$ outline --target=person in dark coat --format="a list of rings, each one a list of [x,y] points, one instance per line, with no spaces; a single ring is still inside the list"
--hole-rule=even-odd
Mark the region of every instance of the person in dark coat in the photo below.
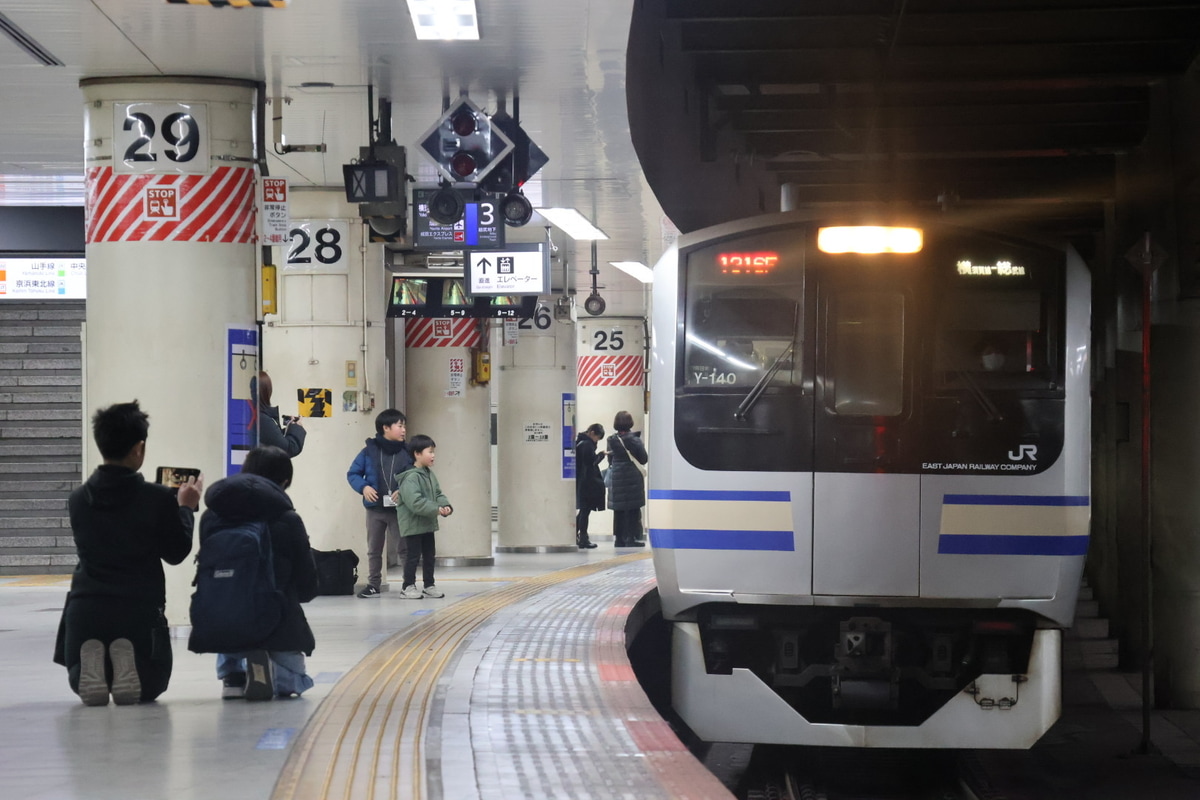
[[[202,478],[190,478],[175,490],[146,481],[138,472],[144,461],[149,419],[136,402],[117,404],[97,411],[92,420],[94,438],[104,461],[83,484],[72,492],[67,503],[78,559],[60,624],[53,661],[67,667],[70,686],[88,706],[107,705],[110,693],[118,706],[153,701],[167,689],[174,661],[165,613],[165,579],[161,561],[179,565],[191,551],[194,516],[203,488]]]
[[[282,426],[278,407],[271,405],[273,388],[270,376],[264,371],[260,371],[257,380],[251,380],[251,394],[257,397],[258,404],[256,418],[258,444],[262,446],[273,446],[282,449],[291,458],[298,456],[303,450],[306,434],[300,417],[293,417],[286,426]]]
[[[285,612],[279,627],[253,650],[240,653],[218,654],[217,675],[223,682],[223,697],[261,700],[302,694],[314,684],[305,671],[305,655],[311,655],[316,640],[300,605],[316,597],[318,589],[317,576],[305,527],[285,490],[291,483],[293,472],[290,458],[281,448],[266,446],[249,451],[240,473],[216,482],[205,495],[206,509],[201,519],[199,539],[201,548],[208,535],[227,525],[255,521],[266,521],[270,535],[276,586],[286,597]]]
[[[596,422],[578,434],[575,444],[576,466],[576,495],[577,517],[576,521],[577,545],[580,549],[594,549],[597,545],[590,541],[588,529],[590,512],[594,510],[599,511],[605,509],[605,487],[599,464],[605,454],[597,454],[596,443],[605,438],[604,427]]]
[[[647,464],[648,456],[640,437],[632,432],[633,418],[629,411],[619,411],[614,418],[615,433],[608,437],[608,454],[611,483],[608,494],[608,508],[614,511],[613,526],[616,547],[641,547],[645,545],[642,535],[641,510],[645,505],[646,497],[643,474],[636,464]]]

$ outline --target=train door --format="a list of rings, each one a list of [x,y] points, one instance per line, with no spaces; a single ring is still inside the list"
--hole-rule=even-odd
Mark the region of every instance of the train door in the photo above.
[[[814,444],[813,593],[817,595],[917,596],[920,588],[920,478],[909,469],[911,441],[915,434],[912,410],[913,364],[917,347],[918,297],[912,256],[841,254],[816,258],[809,271],[816,297]]]

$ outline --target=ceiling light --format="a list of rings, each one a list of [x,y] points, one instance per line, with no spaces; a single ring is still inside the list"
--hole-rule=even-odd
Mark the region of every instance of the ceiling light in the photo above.
[[[618,262],[608,262],[613,266],[623,271],[644,284],[652,283],[654,278],[653,270],[641,262],[625,261]]]
[[[595,226],[576,210],[571,208],[537,208],[536,210],[543,218],[563,231],[573,239],[578,240],[593,240],[609,238],[604,232]]]
[[[407,0],[415,31],[417,40],[479,40],[478,18],[474,0]]]

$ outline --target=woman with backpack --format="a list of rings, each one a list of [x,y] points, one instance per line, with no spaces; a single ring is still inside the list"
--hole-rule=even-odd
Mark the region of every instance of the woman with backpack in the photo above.
[[[217,652],[217,677],[223,681],[222,697],[261,700],[299,695],[314,685],[305,671],[305,656],[312,653],[316,642],[301,605],[317,596],[317,576],[305,527],[284,490],[291,484],[293,469],[287,451],[267,445],[249,451],[240,473],[214,483],[205,494],[206,509],[200,523],[197,588],[192,600],[192,631],[188,645],[193,652]],[[265,540],[251,541],[252,531],[266,532]],[[236,579],[240,570],[247,580],[239,583]]]

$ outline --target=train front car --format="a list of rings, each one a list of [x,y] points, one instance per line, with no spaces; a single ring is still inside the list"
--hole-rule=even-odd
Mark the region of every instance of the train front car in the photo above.
[[[1071,624],[1089,536],[1089,275],[1075,251],[927,222],[901,230],[847,228],[783,213],[688,234],[655,268],[649,530],[664,615],[673,625],[673,702],[678,713],[702,740],[868,747],[1023,748],[1031,746],[1060,714],[1060,631]]]

